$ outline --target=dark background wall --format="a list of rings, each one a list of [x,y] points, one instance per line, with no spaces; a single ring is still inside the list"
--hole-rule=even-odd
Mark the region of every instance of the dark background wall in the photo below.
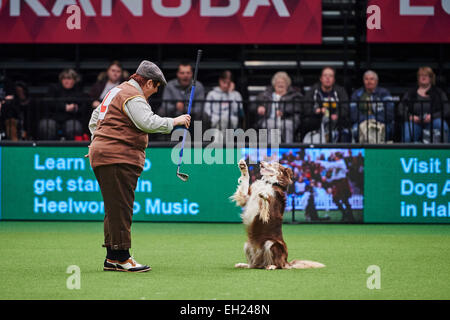
[[[168,79],[174,78],[177,64],[180,60],[194,59],[197,48],[201,48],[205,51],[199,78],[208,89],[215,85],[218,74],[224,69],[231,69],[234,73],[238,90],[242,93],[245,99],[250,99],[270,83],[271,76],[277,71],[284,70],[292,76],[294,85],[306,89],[317,81],[322,67],[328,65],[334,66],[337,70],[337,82],[345,87],[350,94],[353,89],[360,87],[363,72],[369,68],[377,71],[380,77],[380,85],[389,88],[394,96],[400,96],[407,88],[415,83],[417,67],[424,65],[432,66],[437,75],[438,85],[450,94],[450,60],[450,44],[368,44],[365,40],[365,17],[366,1],[346,0],[323,0],[323,40],[321,45],[160,45],[150,44],[128,45],[86,45],[82,44],[36,45],[0,45],[0,71],[13,80],[22,80],[30,85],[31,93],[37,96],[44,96],[49,84],[57,82],[59,72],[65,68],[74,68],[81,74],[83,87],[86,91],[95,81],[99,73],[105,69],[109,62],[116,59],[122,62],[126,70],[132,73],[142,59],[148,59],[160,64]]]

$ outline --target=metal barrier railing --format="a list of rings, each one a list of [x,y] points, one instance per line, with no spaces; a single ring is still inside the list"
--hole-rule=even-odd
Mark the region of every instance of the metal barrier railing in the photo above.
[[[201,121],[201,133],[213,128],[223,131],[227,129],[280,129],[280,138],[282,143],[300,143],[315,144],[338,143],[370,143],[381,144],[398,142],[449,143],[449,126],[450,108],[447,100],[438,105],[434,102],[425,100],[403,101],[308,101],[301,98],[289,101],[269,101],[265,100],[237,101],[225,100],[221,101],[195,100],[192,110],[192,121]],[[0,140],[62,140],[89,141],[88,123],[93,110],[88,99],[80,99],[69,102],[65,99],[42,98],[33,100],[29,105],[14,105],[14,101],[3,102],[1,109]],[[160,116],[173,117],[186,113],[187,101],[163,100],[150,100],[153,111]],[[152,140],[161,141],[170,141],[170,135],[152,135]]]

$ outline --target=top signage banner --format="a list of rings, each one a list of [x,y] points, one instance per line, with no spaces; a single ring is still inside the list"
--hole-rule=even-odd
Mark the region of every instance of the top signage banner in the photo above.
[[[367,41],[371,43],[450,43],[450,0],[369,0],[367,11]]]
[[[315,0],[0,0],[0,43],[72,43],[133,44],[146,43],[171,44],[320,44],[322,39],[322,8],[321,1]]]

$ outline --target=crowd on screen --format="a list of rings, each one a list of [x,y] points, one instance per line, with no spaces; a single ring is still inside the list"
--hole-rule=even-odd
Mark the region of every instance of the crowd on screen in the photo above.
[[[436,86],[436,76],[430,67],[418,68],[416,85],[405,92],[399,103],[395,103],[388,89],[378,85],[380,81],[376,72],[370,69],[364,73],[361,86],[349,96],[344,87],[336,84],[336,70],[331,67],[325,67],[318,76],[319,80],[305,92],[293,86],[290,76],[284,71],[275,72],[265,91],[252,100],[244,103],[241,93],[236,90],[232,71],[224,70],[207,92],[202,82],[197,82],[192,113],[193,120],[201,120],[203,128],[232,129],[240,128],[271,129],[280,129],[282,142],[327,143],[342,142],[381,143],[393,141],[400,142],[421,142],[428,143],[449,141],[450,107],[446,93]],[[98,77],[97,81],[86,95],[81,86],[80,75],[72,69],[63,70],[59,75],[58,83],[49,87],[45,98],[36,99],[31,96],[25,82],[0,77],[0,132],[2,140],[69,140],[86,141],[90,139],[87,123],[93,110],[98,107],[108,91],[128,79],[129,73],[115,60]],[[189,62],[180,62],[176,75],[163,89],[161,102],[149,101],[160,116],[174,117],[187,112],[187,101],[191,88],[193,69]],[[400,130],[399,139],[394,139],[394,129]]]
[[[318,210],[328,211],[333,209],[342,211],[342,221],[354,221],[352,209],[362,209],[362,196],[364,192],[364,149],[354,149],[286,148],[281,148],[276,151],[272,151],[270,155],[266,154],[257,149],[248,149],[241,150],[248,165],[251,183],[261,178],[259,165],[254,164],[261,160],[269,162],[276,161],[283,165],[292,169],[293,173],[293,183],[287,190],[287,206],[292,209],[292,201],[294,201],[296,210],[304,210],[306,221],[318,221],[329,220],[328,215],[319,214]]]

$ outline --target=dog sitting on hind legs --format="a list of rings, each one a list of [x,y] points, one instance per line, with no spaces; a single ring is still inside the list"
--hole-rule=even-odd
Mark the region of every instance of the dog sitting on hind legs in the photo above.
[[[288,251],[282,235],[282,228],[283,216],[285,208],[287,187],[291,184],[293,175],[292,170],[281,165],[277,162],[269,163],[262,161],[260,167],[261,178],[250,185],[250,179],[248,169],[246,162],[242,158],[238,165],[241,172],[236,192],[229,198],[244,209],[241,217],[247,230],[248,239],[244,246],[244,251],[247,259],[247,263],[239,263],[234,266],[237,268],[252,268],[273,270],[274,269],[292,269],[321,268],[326,266],[318,262],[303,260],[295,260],[288,262]]]

